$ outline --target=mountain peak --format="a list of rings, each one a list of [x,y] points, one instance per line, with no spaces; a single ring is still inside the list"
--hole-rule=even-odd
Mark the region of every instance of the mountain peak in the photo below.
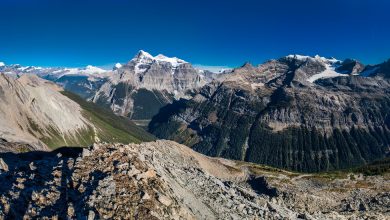
[[[138,58],[148,58],[152,59],[153,57],[150,53],[143,51],[145,50],[140,50],[135,57]]]
[[[131,61],[133,61],[137,63],[148,64],[150,64],[154,62],[160,63],[161,62],[169,63],[174,67],[176,67],[181,64],[187,63],[187,62],[183,60],[176,57],[168,57],[162,54],[158,54],[157,56],[153,56],[149,53],[142,50],[140,50],[137,54]]]
[[[295,54],[292,54],[288,55],[285,57],[284,58],[297,60],[302,61],[306,61],[311,58],[312,58],[312,57],[304,55]]]
[[[250,62],[246,62],[240,67],[243,68],[252,68],[253,66]]]
[[[121,63],[117,63],[114,65],[114,69],[118,69],[122,67],[122,64]]]
[[[6,66],[5,65],[5,63],[4,62],[0,62],[0,67]]]
[[[83,73],[88,74],[99,74],[107,72],[107,71],[98,67],[90,65],[87,65],[84,70],[82,70]]]
[[[328,58],[320,56],[321,55],[316,55],[313,57],[305,55],[293,54],[291,54],[287,56],[284,58],[291,59],[295,59],[300,61],[315,60],[327,63],[332,63],[330,64],[337,63],[341,63],[341,61],[333,57]]]

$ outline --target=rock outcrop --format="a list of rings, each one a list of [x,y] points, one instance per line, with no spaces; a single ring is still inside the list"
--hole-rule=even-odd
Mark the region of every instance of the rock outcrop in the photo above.
[[[31,218],[74,219],[154,219],[357,219],[364,218],[382,219],[389,218],[390,206],[388,176],[376,176],[368,178],[358,174],[353,174],[331,178],[320,175],[304,175],[250,164],[203,156],[182,145],[169,141],[159,141],[147,143],[125,145],[119,144],[95,144],[88,148],[64,148],[51,152],[32,152],[21,154],[0,154],[0,217],[11,219]]]

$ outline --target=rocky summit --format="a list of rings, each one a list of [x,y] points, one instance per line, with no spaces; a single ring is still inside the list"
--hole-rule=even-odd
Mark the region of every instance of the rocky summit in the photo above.
[[[157,219],[386,219],[390,217],[389,175],[367,177],[358,173],[320,174],[305,175],[253,164],[206,157],[182,145],[169,141],[157,141],[138,144],[95,144],[88,148],[61,148],[51,152],[3,153],[0,157],[0,216],[4,219]]]
[[[210,77],[202,71],[195,69],[190,63],[175,57],[167,57],[162,54],[155,56],[141,50],[137,55],[126,64],[119,67],[114,70],[106,82],[99,89],[93,99],[93,102],[109,107],[117,114],[135,119],[149,120],[158,112],[161,107],[172,102],[173,100],[189,96],[190,92],[206,84]]]

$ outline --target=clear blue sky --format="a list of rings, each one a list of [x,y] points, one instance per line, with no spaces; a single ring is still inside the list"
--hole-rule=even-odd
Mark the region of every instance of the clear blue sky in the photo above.
[[[390,1],[384,0],[222,0],[215,1],[207,0],[137,0],[131,1],[114,0],[0,0],[0,61],[30,65],[53,66],[84,66],[88,64],[103,66],[118,62],[127,62],[140,48],[155,55],[162,53],[169,56],[176,56],[195,64],[215,66],[237,66],[247,61],[257,64],[269,59],[297,53],[311,55],[333,56],[342,59],[349,57],[356,58],[366,63],[379,63],[390,57]]]

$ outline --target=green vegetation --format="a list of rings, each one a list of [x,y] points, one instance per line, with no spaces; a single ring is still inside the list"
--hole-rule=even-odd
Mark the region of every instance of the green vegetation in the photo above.
[[[390,157],[385,158],[380,160],[377,160],[369,164],[356,168],[355,168],[350,171],[357,173],[363,173],[363,174],[368,176],[375,175],[381,175],[386,173],[390,173]]]
[[[293,126],[277,131],[269,127],[262,116],[276,109],[287,108],[296,100],[281,89],[272,94],[270,103],[266,105],[259,99],[251,99],[253,95],[237,90],[220,87],[217,95],[211,97],[206,101],[199,103],[191,100],[175,102],[161,109],[158,115],[152,119],[149,125],[149,130],[158,137],[178,141],[191,147],[197,151],[210,156],[221,157],[236,160],[243,160],[259,164],[265,164],[287,170],[292,170],[302,172],[320,172],[346,169],[368,163],[386,156],[390,142],[390,119],[388,112],[390,105],[390,99],[381,97],[377,100],[370,98],[362,98],[360,102],[369,117],[383,119],[384,124],[366,129],[354,126],[347,130],[335,129],[325,133],[313,127],[305,126]],[[310,105],[303,105],[299,110],[303,116],[310,115],[314,111]],[[188,112],[195,115],[196,119],[192,120],[189,124],[177,119],[189,117]],[[354,117],[354,113],[351,109],[347,109],[344,114]],[[375,167],[373,172],[381,172],[382,167]],[[336,115],[331,115],[331,124],[335,119]]]
[[[246,159],[248,161],[274,166],[286,169],[290,169],[305,172],[315,172],[335,170],[358,166],[382,157],[386,154],[386,149],[389,143],[390,132],[385,128],[378,127],[376,131],[372,130],[368,131],[353,127],[349,132],[334,129],[332,133],[325,136],[314,128],[300,127],[292,127],[279,132],[273,132],[260,123],[253,128],[250,136],[248,153]]]
[[[41,137],[41,141],[51,148],[55,149],[56,148],[66,146],[87,146],[93,143],[94,141],[94,132],[92,128],[90,127],[87,129],[83,130],[79,130],[73,135],[63,135],[58,131],[55,128],[49,127],[47,132],[49,133],[42,138]]]
[[[130,120],[128,118],[117,116],[109,110],[100,107],[93,103],[86,101],[80,97],[70,92],[65,91],[61,93],[76,102],[82,107],[84,116],[91,122],[93,123],[96,128],[97,135],[101,142],[117,142],[126,144],[129,143],[139,143],[145,141],[150,141],[155,140],[155,137],[136,125]],[[84,130],[79,130],[74,136],[68,135],[64,136],[53,128],[48,128],[49,137],[42,138],[43,142],[52,148],[57,148],[63,146],[87,146],[95,142],[95,130],[91,127]]]
[[[134,101],[134,112],[132,115],[132,119],[150,119],[159,112],[159,109],[168,104],[168,103],[162,92],[156,90],[152,91],[151,91],[144,89],[140,89],[131,95]],[[173,96],[169,98],[173,100]],[[165,96],[170,96],[167,94],[165,94]]]

